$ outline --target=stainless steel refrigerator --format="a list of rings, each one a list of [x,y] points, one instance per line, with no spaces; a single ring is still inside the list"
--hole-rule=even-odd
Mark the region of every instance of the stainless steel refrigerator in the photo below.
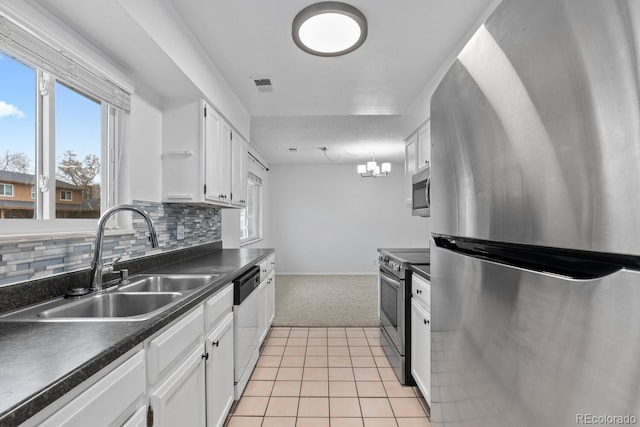
[[[431,99],[432,174],[431,187],[432,425],[437,426],[557,426],[640,421],[640,0],[504,0],[468,43],[441,82]]]

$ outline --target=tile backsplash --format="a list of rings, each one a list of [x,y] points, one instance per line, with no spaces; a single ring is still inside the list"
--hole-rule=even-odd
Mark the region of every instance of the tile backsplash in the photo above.
[[[133,214],[132,218],[134,233],[109,233],[105,238],[103,245],[103,260],[110,261],[120,257],[124,260],[177,249],[181,249],[221,240],[221,217],[220,210],[216,208],[177,204],[167,204],[135,200],[132,204],[147,211],[152,218],[158,235],[159,248],[154,249],[149,245],[146,222],[138,215]],[[89,235],[73,235],[67,238],[57,237],[8,242],[0,242],[0,285],[36,279],[89,267],[93,255],[95,234]],[[177,224],[184,224],[184,239],[177,240]]]

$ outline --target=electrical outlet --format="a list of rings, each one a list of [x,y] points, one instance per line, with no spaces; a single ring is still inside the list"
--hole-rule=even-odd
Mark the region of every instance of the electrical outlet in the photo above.
[[[177,240],[184,240],[185,237],[184,232],[184,225],[182,224],[178,224],[177,227]]]

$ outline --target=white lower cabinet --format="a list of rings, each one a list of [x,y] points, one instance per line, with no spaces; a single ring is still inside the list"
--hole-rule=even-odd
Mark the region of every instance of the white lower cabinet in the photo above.
[[[261,282],[258,289],[259,295],[259,317],[260,321],[259,326],[259,343],[262,344],[273,322],[275,314],[275,255],[271,255],[260,264],[260,272]]]
[[[268,274],[266,278],[262,281],[258,288],[259,296],[259,329],[260,345],[264,341],[271,326],[275,315],[275,273],[272,269]]]
[[[121,426],[129,419],[140,410],[144,411],[145,375],[144,352],[141,350],[118,366],[47,419],[40,425],[45,427]]]
[[[26,422],[25,426],[39,425],[47,427],[123,426],[128,427],[155,426],[159,427],[192,426],[222,427],[234,399],[234,362],[233,287],[230,283],[202,304],[173,322],[164,329],[145,341],[144,348],[123,361],[119,360],[106,368],[96,381],[57,409],[52,406],[46,409],[52,416],[44,412]]]
[[[411,307],[411,373],[418,387],[429,404],[431,406],[430,389],[430,376],[431,372],[430,347],[430,313],[414,298],[412,298]]]
[[[153,426],[200,426],[219,427],[223,425],[234,398],[234,390],[233,301],[233,285],[229,284],[200,306],[175,322],[165,331],[148,343],[149,371],[150,384],[149,404],[153,413]]]
[[[267,280],[268,280],[267,287],[267,324],[269,328],[272,324],[275,316],[275,271],[272,271],[269,276]]]
[[[234,374],[233,333],[233,313],[229,312],[206,339],[205,343],[207,355],[206,362],[206,379],[207,427],[222,427],[234,399]]]
[[[167,379],[151,391],[149,398],[149,403],[153,412],[153,426],[162,427],[185,426],[204,426],[206,418],[205,383],[203,349],[202,345],[196,345],[191,351],[187,357]]]
[[[268,296],[267,285],[268,279],[264,279],[259,286],[257,291],[259,292],[259,326],[258,330],[259,344],[263,344],[262,343],[266,337],[269,327],[267,324],[268,308],[269,305],[268,300]]]

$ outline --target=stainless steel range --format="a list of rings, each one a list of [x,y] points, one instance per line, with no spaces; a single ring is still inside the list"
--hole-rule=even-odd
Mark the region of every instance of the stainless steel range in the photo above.
[[[409,266],[413,264],[430,264],[429,249],[413,249],[379,249],[379,311],[381,334],[381,345],[401,384],[409,385],[413,383],[411,376],[410,361],[411,346],[410,315],[411,272]]]

